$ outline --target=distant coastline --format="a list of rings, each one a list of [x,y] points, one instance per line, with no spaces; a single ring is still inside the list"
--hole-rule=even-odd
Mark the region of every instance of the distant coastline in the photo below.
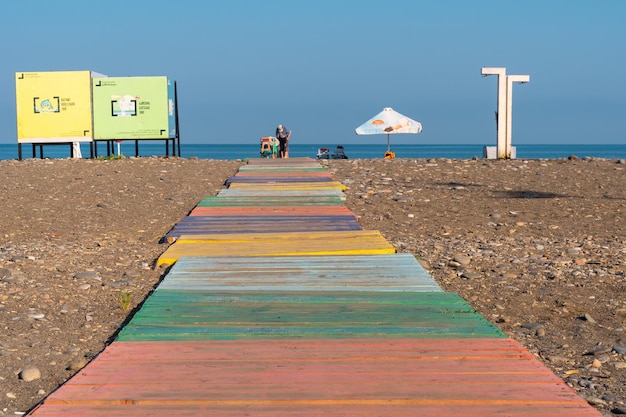
[[[560,144],[556,145],[544,144],[534,145],[516,145],[517,159],[559,159],[574,156],[580,158],[589,157],[607,159],[626,159],[626,144],[611,144],[607,145],[589,144]],[[436,158],[463,159],[482,158],[484,145],[476,144],[399,144],[390,146],[398,158]],[[202,159],[233,160],[255,158],[259,157],[259,143],[241,144],[189,144],[181,143],[181,157],[186,158],[195,157]],[[347,144],[335,143],[305,144],[293,143],[290,147],[290,157],[315,157],[319,147],[328,147],[331,151],[342,144],[349,159],[373,159],[382,158],[387,148],[386,143],[366,144]],[[166,156],[164,141],[141,141],[139,145],[139,156]],[[44,146],[44,158],[69,158],[69,146]],[[0,144],[0,160],[18,159],[18,144]],[[135,156],[135,145],[133,141],[125,141],[120,145],[123,156]],[[32,159],[32,145],[22,144],[22,159]],[[89,157],[89,145],[81,144],[82,157]],[[102,143],[98,149],[98,156],[106,156],[106,148]],[[41,154],[37,151],[38,159]]]

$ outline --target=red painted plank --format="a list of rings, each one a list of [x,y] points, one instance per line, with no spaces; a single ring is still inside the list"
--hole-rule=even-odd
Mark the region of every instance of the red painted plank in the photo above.
[[[417,404],[409,401],[399,402],[336,402],[338,401],[310,403],[292,401],[279,404],[275,402],[270,405],[260,402],[256,404],[239,404],[233,401],[227,404],[212,404],[178,403],[173,405],[167,404],[152,404],[94,405],[90,406],[74,405],[48,405],[36,410],[33,416],[42,417],[170,417],[204,417],[208,416],[231,417],[251,416],[258,417],[319,417],[390,416],[397,417],[436,416],[473,417],[505,416],[512,417],[602,417],[588,406],[567,404],[543,408],[539,407],[529,407],[525,404],[492,404],[486,405],[471,403],[448,403],[444,405],[425,402]]]
[[[42,417],[53,416],[182,415],[329,416],[379,416],[383,415],[404,416],[426,415],[431,416],[601,416],[525,349],[510,339],[447,340],[443,345],[440,340],[379,340],[251,341],[197,343],[175,342],[115,342],[90,364],[46,400],[43,406],[33,411],[32,415]]]

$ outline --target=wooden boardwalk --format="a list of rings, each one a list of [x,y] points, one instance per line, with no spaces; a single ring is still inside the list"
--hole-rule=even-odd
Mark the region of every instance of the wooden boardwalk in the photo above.
[[[248,192],[235,195],[226,192],[204,199],[166,237],[172,243],[157,262],[173,266],[114,341],[95,359],[28,414],[35,417],[208,416],[451,416],[481,417],[498,416],[602,416],[524,348],[478,314],[460,296],[442,290],[411,254],[398,254],[379,232],[363,230],[335,192],[342,189],[314,159],[253,159],[227,182],[230,188]]]

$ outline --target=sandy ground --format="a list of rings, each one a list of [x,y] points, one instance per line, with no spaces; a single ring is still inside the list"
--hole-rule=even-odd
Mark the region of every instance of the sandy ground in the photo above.
[[[626,165],[621,161],[575,159],[569,160],[519,160],[509,161],[422,159],[324,161],[336,178],[348,186],[346,202],[366,229],[380,230],[399,252],[413,253],[446,291],[458,292],[479,312],[525,346],[599,410],[610,415],[626,413],[626,217]],[[217,193],[242,162],[171,158],[129,158],[110,161],[57,159],[48,160],[0,161],[2,203],[0,214],[0,416],[29,410],[99,353],[157,283],[164,271],[154,268],[155,259],[167,248],[161,238],[204,197]]]

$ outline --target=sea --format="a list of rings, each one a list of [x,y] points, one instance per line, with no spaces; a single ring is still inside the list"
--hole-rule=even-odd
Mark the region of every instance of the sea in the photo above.
[[[105,143],[98,143],[97,157],[120,153],[125,157],[146,156],[171,156],[175,154],[184,158],[191,158],[225,160],[243,160],[261,157],[259,143],[239,144],[180,144],[180,156],[177,148],[173,150],[171,143],[167,149],[164,141],[123,141],[118,146],[114,144],[108,151]],[[516,159],[560,159],[575,156],[579,158],[626,159],[626,144],[609,144],[605,145],[593,144],[524,144],[515,146]],[[390,146],[397,158],[433,158],[462,159],[483,158],[485,145],[475,144],[398,144]],[[30,144],[22,144],[22,159],[34,158],[70,158],[70,145],[45,145],[41,147]],[[348,159],[371,159],[382,158],[387,150],[387,143],[383,144],[352,144],[342,145]],[[319,148],[326,147],[332,153],[336,148],[337,144],[306,144],[290,143],[290,157],[308,157],[315,158]],[[0,144],[0,160],[18,159],[18,144]],[[90,145],[82,142],[81,147],[82,158],[92,157]]]

